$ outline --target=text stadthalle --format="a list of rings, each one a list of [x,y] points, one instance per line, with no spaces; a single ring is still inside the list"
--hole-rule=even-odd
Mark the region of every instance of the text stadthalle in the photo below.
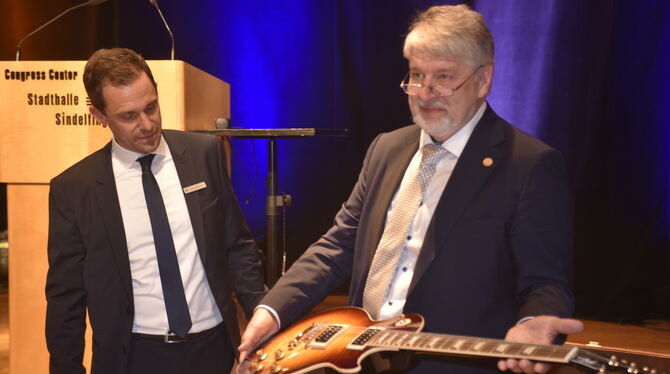
[[[55,94],[51,93],[42,95],[33,93],[29,93],[27,96],[27,104],[29,105],[50,106],[48,105],[63,106],[68,106],[66,105],[74,106],[79,105],[79,97],[71,93],[63,94]]]
[[[76,80],[79,72],[78,71],[62,70],[58,70],[50,69],[47,71],[14,71],[9,69],[5,69],[4,74],[5,80],[18,80],[22,81],[33,80]]]

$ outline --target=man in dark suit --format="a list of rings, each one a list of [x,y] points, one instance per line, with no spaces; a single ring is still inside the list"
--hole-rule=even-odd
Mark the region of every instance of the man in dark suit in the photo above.
[[[113,140],[104,147],[74,165],[52,180],[50,191],[46,331],[51,373],[85,373],[82,363],[87,312],[93,332],[92,373],[224,373],[230,371],[235,357],[234,347],[239,343],[239,333],[233,293],[237,296],[248,318],[266,291],[256,247],[231,189],[221,140],[217,137],[162,129],[156,85],[150,70],[143,58],[131,50],[117,48],[99,50],[92,55],[85,68],[84,82],[92,104],[90,112],[113,132]]]
[[[574,311],[571,288],[573,229],[571,199],[561,153],[515,128],[496,115],[485,100],[491,85],[493,70],[493,39],[481,16],[464,5],[432,7],[418,16],[405,40],[404,53],[409,62],[409,72],[401,86],[407,94],[415,125],[380,135],[370,144],[356,187],[335,218],[334,226],[305,252],[262,301],[243,336],[240,350],[244,355],[260,341],[304,315],[347,278],[351,278],[349,305],[362,306],[373,318],[386,319],[404,313],[420,313],[427,319],[424,331],[506,339],[512,341],[549,344],[560,334],[580,332],[581,322],[567,318]],[[467,361],[424,355],[413,360],[407,371],[419,373],[477,373],[496,372],[495,362]],[[527,360],[498,360],[497,369],[529,373],[546,371],[549,366]]]

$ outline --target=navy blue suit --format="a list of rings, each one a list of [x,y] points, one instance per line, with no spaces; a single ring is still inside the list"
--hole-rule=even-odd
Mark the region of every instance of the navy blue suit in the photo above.
[[[71,167],[51,181],[49,213],[49,240],[48,247],[49,269],[46,286],[47,307],[46,328],[47,343],[50,353],[50,373],[84,373],[82,362],[86,311],[88,311],[93,332],[92,359],[92,374],[125,374],[134,315],[133,293],[127,245],[111,162],[111,142],[104,147]],[[199,253],[209,285],[222,316],[231,342],[236,347],[240,339],[233,293],[235,293],[247,316],[251,315],[255,306],[265,293],[262,268],[253,239],[247,227],[231,188],[226,167],[226,160],[220,139],[213,136],[164,129],[163,134],[172,154],[182,188],[204,181],[207,187],[185,195],[187,207]],[[235,355],[232,350],[220,354]]]
[[[489,106],[475,128],[459,159],[432,218],[415,269],[404,312],[422,314],[426,320],[425,330],[430,332],[501,338],[521,317],[539,315],[570,316],[573,310],[573,296],[571,291],[573,235],[572,203],[563,160],[559,152],[517,129],[496,115]],[[370,265],[383,231],[387,210],[408,165],[419,145],[420,129],[415,125],[379,135],[369,147],[357,184],[337,215],[333,227],[306,251],[261,302],[275,308],[284,327],[306,313],[339,285],[351,278],[349,301],[352,306],[360,306]],[[470,362],[463,365],[443,362],[442,358],[422,355],[411,372],[436,373],[467,373],[496,372],[493,363]],[[486,167],[483,160],[488,157],[494,162]]]

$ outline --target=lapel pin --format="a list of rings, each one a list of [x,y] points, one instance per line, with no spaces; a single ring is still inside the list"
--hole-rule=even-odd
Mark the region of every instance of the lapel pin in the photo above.
[[[205,182],[200,182],[183,188],[183,191],[186,195],[187,194],[203,189],[207,187]]]
[[[492,163],[494,162],[492,158],[488,157],[485,157],[482,161],[482,163],[485,167],[489,167],[494,164]]]

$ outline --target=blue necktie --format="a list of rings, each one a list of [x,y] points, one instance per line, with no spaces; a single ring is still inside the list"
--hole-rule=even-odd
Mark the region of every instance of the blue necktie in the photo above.
[[[153,234],[163,294],[170,331],[176,335],[183,338],[187,335],[192,325],[179,268],[178,261],[164,203],[159,186],[151,170],[151,164],[156,154],[150,154],[138,159],[142,169],[142,182]]]

